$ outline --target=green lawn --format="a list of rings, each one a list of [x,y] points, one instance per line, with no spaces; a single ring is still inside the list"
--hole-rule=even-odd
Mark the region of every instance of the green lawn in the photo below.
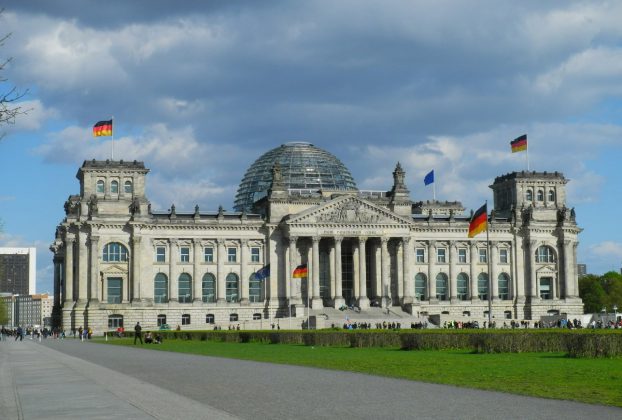
[[[468,350],[426,351],[405,351],[397,349],[376,348],[316,347],[298,345],[247,343],[228,343],[213,341],[197,341],[167,340],[161,345],[144,345],[144,349],[181,352],[220,357],[316,367],[461,386],[549,398],[574,400],[589,403],[612,405],[622,407],[622,358],[569,358],[561,353],[525,353],[473,354]],[[107,344],[124,345],[134,345],[131,338],[110,340]]]

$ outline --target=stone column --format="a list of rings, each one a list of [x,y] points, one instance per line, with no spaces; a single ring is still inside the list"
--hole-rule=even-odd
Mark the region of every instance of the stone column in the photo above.
[[[499,245],[497,241],[491,241],[490,246],[490,266],[491,270],[490,277],[490,282],[492,286],[491,292],[492,292],[491,299],[492,297],[493,302],[499,300],[498,285],[498,247]]]
[[[479,257],[478,252],[478,248],[476,242],[471,242],[470,245],[469,255],[470,257],[470,288],[471,300],[475,301],[479,300],[478,295],[478,281],[477,276],[478,274],[476,270]]]
[[[130,276],[132,284],[132,294],[131,298],[132,302],[139,302],[141,298],[141,272],[140,268],[141,266],[140,262],[141,252],[141,237],[135,234],[132,238],[132,256],[131,260],[132,264],[132,271]]]
[[[353,283],[353,297],[354,301],[358,301],[360,294],[359,287],[360,289],[360,281],[359,258],[359,253],[358,246],[355,245],[354,241],[351,241],[352,251],[352,267],[353,273],[352,271]]]
[[[366,261],[366,245],[367,237],[358,237],[359,247],[358,245],[359,253],[359,293],[358,306],[362,309],[369,309],[369,299],[367,295],[367,287],[366,283],[367,278]]]
[[[330,289],[329,294],[330,299],[333,303],[336,296],[335,291],[335,248],[334,243],[330,247],[328,259],[329,265],[329,277],[330,275],[329,284]]]
[[[240,303],[244,305],[249,305],[249,280],[248,257],[249,246],[247,238],[240,241],[241,252],[240,250],[240,274],[241,278],[240,299]]]
[[[54,307],[59,307],[61,303],[61,276],[62,262],[63,260],[61,256],[56,254],[56,250],[53,258],[54,270]]]
[[[73,285],[74,283],[74,273],[73,252],[75,240],[75,235],[67,232],[65,240],[65,274],[64,278],[65,282],[65,290],[64,297],[65,307],[67,308],[71,307],[74,301]]]
[[[177,263],[179,256],[179,242],[175,239],[170,239],[169,266],[169,301],[176,302],[178,301],[178,276]]]
[[[90,255],[91,259],[90,266],[90,285],[89,302],[97,303],[99,301],[98,297],[99,297],[98,287],[100,282],[99,267],[99,236],[91,234],[90,239]]]
[[[437,303],[438,301],[436,294],[436,254],[435,241],[430,240],[428,246],[428,277],[429,297],[430,303]]]
[[[320,276],[320,266],[319,247],[319,243],[322,238],[314,236],[312,239],[312,267],[311,298],[312,296],[311,305],[312,309],[318,309],[323,307],[323,303],[320,294],[320,284],[319,280]]]
[[[454,303],[458,301],[457,296],[457,277],[458,273],[457,266],[458,259],[457,254],[457,245],[455,241],[450,241],[449,246],[449,276],[450,298],[450,302]]]
[[[291,297],[290,304],[300,305],[302,304],[302,300],[300,283],[300,279],[294,278],[293,273],[298,264],[297,251],[297,237],[293,236],[289,238],[289,256],[290,266],[286,277],[290,279],[290,291]]]
[[[399,302],[401,302],[403,297],[404,271],[403,272],[404,263],[404,254],[403,245],[401,241],[395,244],[396,260],[396,281],[397,297]]]
[[[530,296],[532,301],[540,299],[538,291],[537,279],[535,261],[535,253],[537,241],[535,240],[529,240],[528,244],[529,244],[527,252],[530,270]]]
[[[345,299],[343,298],[342,283],[342,237],[335,237],[335,255],[334,253],[335,261],[335,297],[334,304],[337,309],[345,304]]]
[[[567,280],[568,288],[568,293],[567,298],[573,298],[575,299],[579,297],[578,286],[578,277],[576,269],[577,254],[577,250],[579,243],[575,241],[572,242],[571,249],[570,265],[572,276],[571,274]]]
[[[403,241],[403,300],[402,300],[404,304],[410,304],[414,301],[413,297],[414,291],[413,281],[411,269],[411,265],[413,250],[411,244],[411,237],[404,237],[402,241]]]
[[[226,303],[226,289],[225,274],[224,265],[227,257],[226,252],[224,239],[218,239],[217,242],[217,304],[221,305]]]
[[[87,232],[80,231],[78,235],[78,283],[78,302],[85,305],[88,300],[88,278],[89,274],[88,269],[88,259],[87,236]]]
[[[513,257],[513,264],[516,289],[514,291],[517,303],[522,304],[526,302],[525,293],[525,285],[526,281],[525,268],[525,253],[522,239],[514,236]],[[523,310],[523,308],[518,308],[519,310]]]
[[[381,272],[382,294],[382,306],[387,307],[391,306],[390,278],[390,257],[388,247],[389,238],[385,237],[381,237]]]
[[[194,239],[193,242],[193,301],[198,303],[202,302],[202,280],[201,273],[202,249],[201,239]]]

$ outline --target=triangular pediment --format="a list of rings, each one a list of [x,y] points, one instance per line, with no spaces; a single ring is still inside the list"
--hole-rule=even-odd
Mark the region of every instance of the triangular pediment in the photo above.
[[[557,270],[556,269],[554,265],[544,265],[546,266],[539,267],[536,271],[538,275],[545,275],[549,274],[550,275],[555,274]]]
[[[112,264],[114,265],[109,265],[102,267],[102,272],[108,275],[120,274],[124,274],[128,271],[127,267],[124,267],[117,264]]]
[[[313,207],[293,216],[286,222],[288,225],[301,224],[344,224],[397,225],[412,224],[411,220],[396,214],[386,209],[354,196],[342,196]]]

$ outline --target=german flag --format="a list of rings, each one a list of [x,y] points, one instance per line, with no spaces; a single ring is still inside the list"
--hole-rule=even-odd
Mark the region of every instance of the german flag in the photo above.
[[[511,147],[512,153],[523,151],[527,149],[527,136],[528,135],[524,134],[512,141],[511,142]]]
[[[473,215],[470,221],[469,228],[468,237],[471,238],[475,236],[483,231],[487,229],[487,204],[485,204],[477,210]]]
[[[113,123],[112,119],[107,121],[100,121],[95,124],[93,128],[93,133],[94,137],[107,136],[112,136],[113,130]]]
[[[296,278],[306,278],[308,275],[308,271],[307,264],[302,264],[298,266],[297,266],[293,273],[293,277]]]

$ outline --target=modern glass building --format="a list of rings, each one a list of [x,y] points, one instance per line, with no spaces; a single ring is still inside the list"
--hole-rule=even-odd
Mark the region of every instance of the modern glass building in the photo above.
[[[272,167],[278,162],[281,168],[285,187],[290,190],[357,190],[356,184],[350,172],[340,160],[332,154],[306,142],[290,142],[273,149],[259,157],[247,170],[239,186],[235,199],[234,207],[236,211],[242,211],[251,212],[253,203],[267,195],[272,181]]]

